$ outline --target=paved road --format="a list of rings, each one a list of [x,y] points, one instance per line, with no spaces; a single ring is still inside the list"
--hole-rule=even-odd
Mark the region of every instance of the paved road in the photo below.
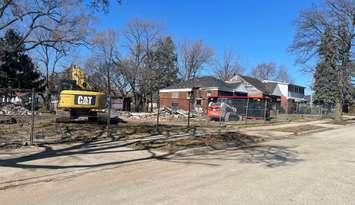
[[[0,204],[148,204],[296,204],[355,204],[355,126],[354,125],[305,136],[297,136],[287,139],[271,141],[248,149],[218,151],[198,156],[188,156],[161,160],[151,159],[129,163],[77,169],[56,167],[49,167],[45,169],[41,167],[32,167],[16,168],[0,167],[2,173],[9,173],[6,178],[0,178],[0,186],[8,183],[11,178],[23,179],[17,183],[33,180],[28,185],[14,186],[0,191]],[[109,153],[106,157],[119,158],[125,151]],[[81,163],[81,153],[76,156],[70,156],[70,160]],[[45,159],[57,163],[67,163],[68,159]],[[46,161],[35,161],[31,164],[42,164]],[[93,155],[98,161],[100,157]],[[86,163],[92,163],[86,159]]]

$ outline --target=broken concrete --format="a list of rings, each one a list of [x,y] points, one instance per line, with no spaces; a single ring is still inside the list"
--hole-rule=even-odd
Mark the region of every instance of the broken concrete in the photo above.
[[[10,104],[0,105],[0,115],[31,115],[31,111],[30,111],[24,107],[20,105],[17,105],[9,103]]]
[[[182,120],[186,120],[188,116],[188,112],[182,110],[178,110],[174,111],[169,108],[166,107],[159,110],[159,120],[162,121]],[[127,120],[140,121],[153,121],[157,120],[158,110],[154,110],[154,112],[139,112],[141,113],[131,112],[122,114],[120,117],[126,117]],[[190,116],[193,117],[196,115],[192,113],[191,112]]]

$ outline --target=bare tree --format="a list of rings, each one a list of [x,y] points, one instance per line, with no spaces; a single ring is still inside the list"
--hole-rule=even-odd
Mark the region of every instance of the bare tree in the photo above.
[[[181,63],[181,67],[180,74],[184,80],[188,80],[194,78],[198,73],[200,71],[204,68],[204,66],[212,62],[212,60],[214,53],[213,49],[206,46],[204,44],[202,40],[197,40],[199,41],[186,41],[182,44]]]
[[[62,50],[54,49],[51,47],[47,46],[43,45],[45,46],[41,46],[36,49],[35,48],[36,54],[36,58],[39,64],[40,68],[44,68],[45,76],[45,80],[46,94],[44,94],[44,101],[45,107],[48,111],[50,107],[50,100],[51,96],[50,94],[52,90],[51,91],[50,87],[53,88],[55,87],[49,85],[51,84],[48,82],[52,79],[49,78],[55,73],[56,66],[57,67],[60,62],[60,61],[64,59],[67,53],[66,50]]]
[[[112,81],[112,76],[114,68],[116,68],[116,62],[118,54],[117,45],[118,37],[117,32],[111,29],[107,29],[96,34],[95,38],[93,40],[94,47],[96,50],[95,56],[98,61],[98,69],[102,72],[97,72],[98,75],[103,74],[101,77],[106,79],[106,91],[108,98],[108,105],[107,126],[107,136],[111,136],[110,124],[111,116],[111,107],[112,85],[111,87]]]
[[[14,16],[23,18],[31,14],[28,12],[22,13],[21,15],[16,12],[18,11],[7,11],[13,8],[21,9],[19,2],[15,0],[2,0],[0,3],[0,18],[1,18],[8,14],[5,12],[10,12],[8,13],[15,12],[13,13],[18,15],[16,16],[15,14]],[[90,0],[84,3],[86,3],[88,2],[90,7],[96,10],[100,10],[107,11],[110,4],[110,0]],[[18,20],[12,18],[8,18],[7,20],[8,22],[3,24],[5,25],[9,24],[9,25],[13,23]],[[120,0],[115,0],[120,4],[123,2]],[[82,3],[83,2],[79,0],[78,3]]]
[[[241,74],[244,72],[244,68],[241,66],[232,50],[226,50],[224,53],[223,62],[217,62],[217,68],[215,71],[215,73],[220,80],[227,81],[237,74]]]
[[[350,96],[350,87],[351,63],[354,59],[354,53],[353,49],[355,36],[355,5],[353,0],[325,0],[324,6],[314,6],[306,10],[302,11],[296,21],[296,26],[297,30],[292,44],[290,47],[290,51],[297,55],[299,63],[305,64],[311,62],[317,62],[319,57],[319,51],[321,39],[326,30],[330,30],[334,31],[334,39],[337,45],[337,60],[336,64],[338,75],[338,90],[340,94],[336,103],[336,119],[341,120],[341,108],[343,104]],[[311,69],[307,71],[314,71]],[[312,69],[315,66],[311,66]]]
[[[257,65],[252,69],[251,74],[254,78],[256,78],[260,80],[274,80],[276,76],[277,72],[276,64],[272,62],[270,63],[262,63]]]
[[[304,65],[318,58],[318,51],[322,35],[328,27],[333,29],[331,30],[338,30],[343,24],[347,29],[350,39],[340,35],[337,36],[338,40],[343,41],[351,47],[354,46],[355,32],[354,25],[355,27],[355,3],[351,0],[325,0],[325,7],[318,6],[314,6],[301,12],[295,22],[296,28],[296,33],[293,41],[289,48],[290,52],[297,55],[297,63]],[[313,66],[306,66],[304,71],[313,71]],[[352,53],[351,57],[354,57],[354,53]]]
[[[46,78],[46,84],[48,88],[48,84],[49,76],[53,73],[54,73],[59,62],[65,57],[67,53],[66,48],[64,52],[64,50],[57,50],[47,46],[42,46],[37,48],[36,50],[37,54],[35,59],[40,63],[40,67],[43,67],[44,69],[45,74]]]
[[[277,66],[276,63],[270,62],[272,63],[262,63],[257,65],[252,69],[251,74],[254,77],[260,80],[269,80],[280,81],[289,83],[293,82],[293,80],[291,76],[289,74],[288,69],[284,66]]]
[[[153,65],[154,58],[153,51],[154,47],[161,36],[161,25],[154,22],[139,19],[135,19],[129,22],[124,32],[125,41],[125,45],[128,49],[128,59],[126,60],[124,65],[129,67],[131,71],[125,71],[128,75],[127,79],[131,88],[134,97],[135,111],[141,111],[145,104],[147,89],[148,88],[147,83],[151,82],[150,75],[148,75],[149,71]]]
[[[81,1],[77,0],[39,0],[35,1],[29,0],[4,0],[0,6],[0,33],[10,28],[14,28],[23,34],[23,40],[18,44],[25,43],[26,45],[26,50],[31,50],[41,45],[45,45],[55,48],[59,46],[58,42],[76,45],[82,45],[86,36],[90,18],[85,12]]]
[[[96,85],[97,89],[103,90],[100,85],[100,81],[107,82],[107,69],[110,69],[110,78],[111,86],[113,91],[117,91],[123,96],[127,95],[129,89],[127,77],[126,66],[122,66],[125,64],[121,58],[118,49],[118,33],[114,30],[108,29],[97,33],[97,34],[93,42],[94,42],[96,52],[94,56],[87,60],[87,67],[92,76],[93,83]]]
[[[93,55],[89,57],[85,60],[84,67],[88,77],[88,80],[92,89],[93,90],[105,92],[107,91],[107,77],[101,62],[98,62],[98,60],[97,56]]]
[[[96,10],[97,11],[102,11],[107,12],[109,8],[110,4],[111,1],[109,0],[91,0],[90,2],[89,0],[90,7]],[[116,0],[117,3],[121,4],[122,2],[122,0]]]
[[[285,66],[279,66],[279,68],[277,72],[277,76],[276,74],[275,80],[288,83],[293,83],[293,80],[291,76],[289,75],[288,70]]]

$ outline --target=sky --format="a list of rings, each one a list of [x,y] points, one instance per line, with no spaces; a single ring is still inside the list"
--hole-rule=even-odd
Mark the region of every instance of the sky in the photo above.
[[[287,69],[295,83],[307,87],[306,92],[309,92],[309,87],[311,83],[311,74],[302,72],[299,65],[295,64],[295,56],[287,51],[287,50],[293,39],[295,31],[294,21],[302,9],[308,8],[319,1],[305,0],[230,0],[123,0],[120,6],[112,0],[108,13],[103,13],[98,15],[99,24],[98,29],[111,28],[122,31],[127,22],[135,18],[150,20],[158,22],[164,25],[164,34],[171,35],[176,42],[180,42],[186,40],[201,40],[208,46],[213,48],[218,58],[222,58],[224,50],[228,49],[232,49],[240,59],[242,65],[247,69],[247,73],[257,64],[264,62],[275,62],[276,64],[286,66]],[[213,75],[212,68],[207,68],[200,73],[203,75]]]

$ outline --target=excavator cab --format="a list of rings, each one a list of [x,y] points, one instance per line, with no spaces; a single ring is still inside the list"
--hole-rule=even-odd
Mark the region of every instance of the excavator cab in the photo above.
[[[76,81],[74,80],[62,80],[60,83],[60,90],[73,90],[78,89],[76,85]]]

